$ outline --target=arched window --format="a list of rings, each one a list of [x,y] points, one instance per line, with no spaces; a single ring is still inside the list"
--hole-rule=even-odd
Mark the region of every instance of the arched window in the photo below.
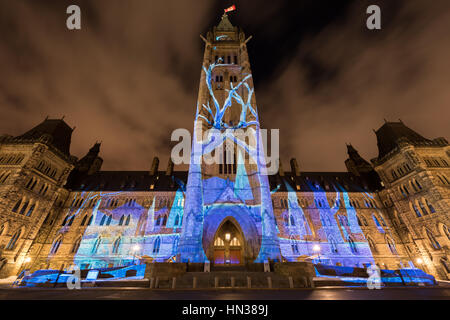
[[[119,221],[119,226],[122,226],[124,221],[124,215],[122,215]]]
[[[69,215],[67,215],[64,219],[61,225],[61,226],[65,226],[69,218]]]
[[[436,212],[433,206],[431,205],[427,199],[425,199],[426,204],[429,209],[431,213],[435,213]]]
[[[87,218],[87,213],[83,218],[81,224],[81,226],[84,226],[86,222]]]
[[[240,241],[235,237],[231,240],[230,245],[231,246],[240,246]]]
[[[5,172],[1,178],[0,176],[0,183],[5,183],[5,182],[8,178],[10,176],[10,172],[6,172],[6,174]]]
[[[167,216],[166,214],[163,218],[162,222],[162,226],[166,226],[167,220]]]
[[[429,212],[428,211],[424,206],[422,202],[420,201],[418,201],[419,206],[421,210],[424,215],[428,215]]]
[[[95,242],[91,252],[93,254],[97,254],[99,246],[100,246],[101,242],[101,237],[99,237]]]
[[[32,204],[29,209],[27,213],[26,214],[27,217],[31,216],[35,208],[36,204]]]
[[[82,239],[81,237],[77,239],[72,248],[71,253],[76,253],[78,250],[80,246]]]
[[[60,238],[57,238],[54,242],[50,251],[51,254],[56,254],[61,244],[62,240],[61,236]]]
[[[420,191],[421,189],[422,191],[422,187],[420,183],[416,180],[414,180],[416,184]]]
[[[354,252],[354,254],[358,253],[358,251],[356,245],[353,240],[352,237],[348,237],[348,240],[350,248],[353,254]]]
[[[291,226],[295,226],[295,221],[293,215],[290,215],[290,222]]]
[[[160,250],[161,238],[159,237],[157,237],[154,243],[153,248],[153,252],[154,254],[158,254]]]
[[[446,257],[442,257],[440,260],[440,261],[446,272],[446,273],[450,273],[450,265],[447,258]]]
[[[92,224],[93,220],[93,215],[90,216],[90,217],[87,225],[90,226]]]
[[[394,241],[390,238],[386,238],[387,244],[392,254],[398,255],[398,253],[396,249]]]
[[[420,218],[421,216],[422,218],[422,216],[419,210],[415,204],[412,204],[412,207],[416,214],[416,216]]]
[[[121,243],[121,237],[120,237],[116,239],[113,244],[113,248],[112,253],[114,254],[118,254]]]
[[[364,226],[368,226],[368,222],[367,221],[363,215],[360,216],[362,222]]]
[[[426,232],[432,246],[435,250],[437,250],[441,249],[441,245],[440,244],[436,239],[433,233],[428,229],[426,229]]]
[[[359,226],[363,226],[362,222],[361,221],[359,216],[357,216],[357,221]]]
[[[287,215],[285,215],[284,218],[284,222],[285,226],[288,226],[289,224],[289,219]]]
[[[444,233],[446,236],[449,241],[450,239],[450,229],[445,225],[443,225],[443,229]],[[1,231],[0,234],[1,236]]]
[[[322,226],[326,226],[326,221],[322,215],[320,215],[320,219],[322,224]]]
[[[387,225],[382,215],[380,213],[380,217],[382,225],[386,227]]]
[[[100,222],[100,226],[103,226],[105,222],[107,216],[105,215],[104,214]]]
[[[330,237],[329,240],[332,254],[333,253],[338,253],[338,250],[336,242],[333,237]]]
[[[415,181],[411,181],[410,183],[415,192],[418,192],[418,190],[415,185],[414,182]]]
[[[214,246],[223,246],[225,245],[223,240],[219,237],[217,237],[214,243]]]
[[[0,227],[0,237],[3,233],[3,232],[6,228],[6,224],[2,224]]]
[[[174,225],[174,226],[178,226],[179,224],[180,216],[177,214],[175,218]]]
[[[370,248],[373,253],[378,253],[378,250],[375,243],[374,242],[371,238],[366,239],[368,240],[368,243]]]
[[[112,215],[110,215],[107,220],[106,223],[106,224],[108,227],[111,223],[112,219]]]
[[[376,226],[381,228],[381,224],[380,223],[375,215],[373,215],[373,219],[376,225]]]
[[[7,250],[13,250],[15,247],[18,239],[20,238],[22,230],[18,230],[11,238],[9,242],[5,248]]]
[[[69,221],[68,224],[68,226],[71,226],[73,224],[75,217],[75,215],[73,215]]]
[[[340,215],[339,214],[338,218],[341,225],[342,226],[348,226],[349,224],[348,225],[348,220],[346,216]]]
[[[299,253],[297,241],[291,236],[291,246],[293,254],[297,254]]]
[[[131,215],[128,215],[126,221],[125,220],[125,224],[127,227],[130,223],[130,221]]]
[[[12,210],[12,212],[18,213],[17,212],[19,208],[22,203],[22,199],[20,199],[15,205]]]

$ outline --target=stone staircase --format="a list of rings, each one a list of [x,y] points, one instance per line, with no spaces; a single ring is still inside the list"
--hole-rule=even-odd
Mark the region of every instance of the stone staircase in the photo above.
[[[289,277],[271,272],[258,272],[238,271],[231,267],[226,267],[228,271],[198,272],[188,272],[175,278],[175,289],[211,289],[215,288],[219,289],[228,288],[257,288],[261,289],[280,288],[291,288]],[[157,277],[150,281],[150,287],[157,289],[169,289],[173,288],[173,278],[165,277]],[[309,286],[307,279],[292,279],[293,288],[301,288]]]

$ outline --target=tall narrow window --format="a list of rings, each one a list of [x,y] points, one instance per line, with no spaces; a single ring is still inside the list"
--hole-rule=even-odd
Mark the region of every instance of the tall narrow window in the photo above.
[[[81,226],[84,226],[86,222],[87,218],[87,213],[83,218],[82,223],[81,221]]]
[[[69,221],[68,226],[71,226],[73,224],[75,217],[75,215],[73,215]]]
[[[12,212],[18,213],[17,212],[22,202],[22,199],[20,199],[15,205],[12,210]]]
[[[350,248],[353,254],[354,252],[354,254],[358,253],[358,251],[356,245],[351,237],[348,237],[348,240]]]
[[[78,238],[76,242],[74,244],[72,248],[71,253],[76,253],[78,250],[80,246],[82,238],[80,238],[82,237]]]
[[[53,245],[50,252],[52,254],[56,254],[61,244],[62,240],[62,238],[58,238],[53,244]]]
[[[293,215],[290,215],[290,222],[291,226],[295,226],[295,221]]]
[[[100,246],[101,242],[101,237],[99,237],[95,242],[91,252],[93,254],[97,254],[99,246]]]
[[[126,220],[125,225],[128,226],[130,222],[131,215],[128,215]]]
[[[450,230],[445,224],[443,227],[443,230],[448,240],[450,240]],[[1,231],[0,234],[1,236]]]
[[[31,216],[34,210],[36,205],[34,204],[32,204],[29,209],[27,213],[26,214],[27,217]]]
[[[368,243],[370,248],[373,253],[378,253],[378,252],[377,248],[375,244],[371,238],[366,239],[368,240]]]
[[[421,201],[419,201],[419,206],[424,215],[428,215],[428,210],[426,209]]]
[[[25,212],[29,204],[29,201],[26,201],[22,207],[19,213],[20,214],[22,214],[22,216]]]
[[[435,213],[436,212],[434,208],[429,202],[428,200],[425,200],[428,207],[431,213]]]
[[[118,254],[121,242],[121,238],[120,237],[116,239],[113,244],[113,249],[112,253],[114,254]]]
[[[437,250],[441,249],[441,245],[440,244],[436,239],[432,232],[430,230],[426,229],[426,234],[427,232],[428,237],[433,248]]]
[[[160,250],[161,238],[159,237],[157,237],[154,243],[153,249],[153,253],[155,254],[158,254]]]
[[[422,217],[422,216],[419,210],[415,204],[412,204],[413,209],[415,212],[417,217],[420,217],[418,218]]]
[[[335,238],[330,237],[329,239],[331,251],[333,253],[337,253],[338,251],[337,245],[335,240],[333,239]]]
[[[387,241],[388,246],[392,254],[393,254],[397,255],[398,253],[396,249],[394,241],[392,239],[388,238]]]
[[[13,250],[15,247],[18,239],[20,238],[21,234],[21,230],[18,230],[11,238],[6,247],[4,248],[7,250]]]
[[[103,226],[107,217],[108,216],[104,215],[103,216],[100,222],[100,226]]]

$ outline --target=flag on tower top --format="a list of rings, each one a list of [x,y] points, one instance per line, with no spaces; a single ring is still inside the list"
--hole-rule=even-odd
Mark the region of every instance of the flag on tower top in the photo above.
[[[236,6],[234,5],[231,6],[223,11],[225,11],[225,13],[230,12],[236,10]]]

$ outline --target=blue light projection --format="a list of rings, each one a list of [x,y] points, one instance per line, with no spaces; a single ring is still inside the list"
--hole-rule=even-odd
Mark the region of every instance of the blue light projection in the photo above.
[[[223,105],[216,97],[212,82],[212,76],[216,67],[228,67],[219,59],[216,63],[212,63],[208,68],[203,67],[205,83],[209,98],[203,103],[199,102],[194,126],[194,134],[186,195],[185,212],[179,247],[181,261],[202,262],[213,258],[206,256],[203,240],[211,242],[211,234],[217,230],[211,226],[218,227],[224,219],[233,218],[243,230],[248,229],[246,235],[260,242],[260,250],[254,259],[258,262],[263,262],[269,258],[280,259],[280,251],[278,243],[277,230],[271,202],[271,197],[267,175],[265,174],[264,157],[260,132],[257,109],[252,103],[254,91],[248,82],[252,74],[244,74],[242,80],[236,84],[230,83],[230,88],[226,90]],[[238,156],[237,171],[233,181],[228,177],[224,178],[208,175],[203,176],[201,157],[210,154],[214,150],[219,150],[226,141],[234,143],[239,151]],[[227,109],[231,107],[234,100],[241,108],[238,124],[227,123],[223,120]],[[252,132],[256,146],[246,142],[237,135],[234,130],[246,128]],[[250,180],[244,161],[244,155],[253,160],[256,172]],[[203,139],[203,123],[217,131]],[[246,92],[245,99],[238,93],[242,91]],[[250,201],[251,207],[246,203]]]
[[[283,257],[290,261],[296,261],[302,257],[315,257],[312,262],[319,263],[349,265],[349,266],[374,264],[373,256],[367,241],[359,225],[356,210],[351,206],[348,194],[342,186],[338,185],[341,191],[337,193],[331,206],[327,197],[327,192],[319,185],[307,181],[310,190],[314,190],[314,207],[318,212],[321,224],[315,232],[317,237],[312,238],[312,231],[309,223],[302,209],[298,205],[299,201],[296,191],[284,180],[288,193],[288,209],[284,211],[278,221],[279,225],[284,225],[285,232],[280,235],[280,247]],[[319,246],[321,252],[313,252],[314,245]],[[314,216],[311,212],[309,216]]]

